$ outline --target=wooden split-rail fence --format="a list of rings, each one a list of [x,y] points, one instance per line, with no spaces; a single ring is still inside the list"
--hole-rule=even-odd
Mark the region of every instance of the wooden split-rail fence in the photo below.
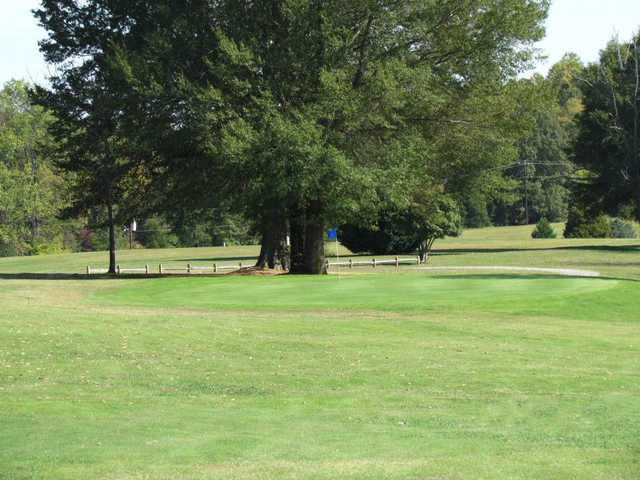
[[[116,265],[116,275],[135,273],[146,274],[157,273],[161,274],[184,273],[190,274],[203,273],[217,273],[226,270],[237,270],[243,268],[243,262],[232,265],[221,265],[215,264],[208,266],[194,265],[188,264],[185,266],[167,266],[159,263],[157,270],[153,271],[148,264],[143,267],[133,268],[126,268]],[[100,268],[94,268],[87,266],[86,271],[87,275],[108,273],[108,269]]]
[[[125,268],[118,265],[116,268],[116,274],[144,274],[148,275],[154,273],[164,274],[183,273],[190,274],[215,273],[222,272],[226,270],[235,270],[243,268],[243,262],[232,265],[221,265],[215,264],[207,266],[187,264],[186,266],[167,266],[159,263],[157,270],[153,271],[148,264],[143,267],[133,268]],[[395,265],[397,270],[401,264],[421,264],[420,256],[409,258],[402,258],[396,257],[393,259],[375,259],[360,261],[354,261],[351,259],[341,262],[330,262],[328,259],[325,264],[327,271],[332,267],[346,267],[350,269],[356,267],[369,266],[373,268],[384,265]],[[86,271],[87,275],[108,273],[108,269],[100,268],[94,268],[87,266]]]
[[[326,270],[333,266],[347,267],[350,269],[360,266],[370,266],[375,269],[377,266],[393,264],[398,269],[400,264],[421,264],[421,260],[419,256],[411,258],[400,258],[396,256],[394,259],[377,260],[374,258],[370,260],[362,261],[353,261],[352,259],[342,262],[332,262],[326,261]]]

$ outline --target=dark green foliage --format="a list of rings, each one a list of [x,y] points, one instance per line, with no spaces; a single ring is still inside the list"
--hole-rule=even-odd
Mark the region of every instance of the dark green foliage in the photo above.
[[[89,249],[91,251],[108,251],[110,247],[109,233],[109,229],[102,227],[91,231]],[[114,236],[116,249],[122,249],[129,248],[129,238],[126,232],[119,230],[116,231]]]
[[[128,0],[45,0],[36,15],[51,35],[41,44],[48,61],[65,67],[39,99],[58,114],[58,138],[67,138],[64,166],[78,175],[77,207],[108,205],[111,226],[151,206],[169,216],[172,210],[201,212],[229,201],[231,211],[249,219],[271,251],[264,254],[269,259],[287,230],[292,240],[292,271],[317,273],[322,266],[322,237],[325,225],[341,223],[352,217],[375,217],[382,198],[398,210],[409,203],[405,195],[418,177],[461,203],[474,186],[485,203],[494,193],[495,168],[508,164],[516,156],[515,139],[531,125],[535,90],[532,82],[517,79],[533,57],[532,43],[542,37],[547,0],[488,0],[432,2],[284,0],[280,1]]]
[[[411,223],[407,215],[399,212],[382,212],[375,226],[369,228],[361,227],[351,224],[346,224],[340,227],[338,237],[341,243],[354,253],[369,253],[379,255],[385,254],[415,252],[418,247],[419,241],[415,232],[411,230]]]
[[[116,231],[149,205],[140,195],[147,183],[146,171],[139,165],[145,152],[137,148],[137,144],[125,141],[125,131],[132,127],[127,115],[131,110],[131,95],[114,64],[117,53],[123,45],[137,43],[132,26],[134,21],[132,16],[143,12],[135,2],[115,1],[86,1],[44,0],[34,14],[49,36],[40,42],[40,49],[55,74],[49,78],[49,87],[37,87],[31,98],[34,102],[52,112],[54,119],[48,130],[56,141],[55,153],[57,166],[69,174],[72,180],[70,189],[71,204],[61,212],[66,218],[75,217],[96,209],[102,209],[104,222],[99,227],[109,228],[109,273],[115,273]]]
[[[556,234],[551,224],[547,219],[543,217],[538,221],[534,230],[531,234],[532,238],[556,238]]]
[[[259,239],[249,221],[243,216],[239,214],[225,213],[219,211],[212,215],[210,228],[212,235],[212,245],[219,245],[224,244],[229,245],[254,245],[259,243]]]
[[[631,222],[623,220],[622,218],[610,218],[611,236],[613,238],[637,238],[638,234]]]
[[[548,2],[525,0],[405,3],[365,0],[320,2],[315,0],[184,2],[158,2],[139,24],[154,25],[138,45],[127,44],[118,57],[125,80],[145,99],[139,127],[131,130],[153,138],[155,150],[169,180],[165,184],[173,203],[212,207],[222,198],[232,199],[233,210],[241,212],[258,228],[269,259],[288,228],[292,241],[292,271],[316,271],[321,264],[323,227],[357,216],[375,216],[381,195],[390,198],[407,190],[416,174],[446,187],[446,193],[462,197],[480,172],[512,159],[514,138],[529,122],[530,89],[527,82],[514,80],[531,57],[530,42],[540,38]]]
[[[171,220],[172,230],[177,236],[180,245],[186,247],[233,245],[253,245],[259,242],[250,222],[244,216],[220,209],[201,211],[198,215],[190,214]]]
[[[417,251],[423,260],[430,251],[435,240],[447,236],[457,236],[461,233],[462,223],[457,205],[447,196],[433,192],[429,195],[422,191],[416,194],[414,201],[405,209],[388,206],[380,211],[377,222],[371,226],[365,227],[348,224],[341,227],[339,233],[339,238],[343,245],[355,253],[368,252],[374,254],[404,253]]]
[[[491,221],[487,209],[487,200],[479,191],[471,191],[466,198],[464,204],[464,210],[465,214],[464,219],[464,224],[465,228],[482,228],[491,225]]]
[[[607,238],[611,236],[611,227],[607,217],[603,214],[596,214],[590,207],[577,204],[570,205],[568,218],[564,232],[564,238]]]
[[[636,36],[632,41],[624,43],[611,41],[601,53],[599,62],[590,65],[581,73],[584,110],[578,119],[579,134],[575,142],[575,162],[585,170],[579,181],[575,182],[573,189],[585,202],[603,212],[616,215],[619,206],[634,202],[633,216],[640,220],[640,75],[640,36]]]
[[[146,220],[139,225],[137,230],[134,234],[136,242],[147,248],[167,248],[179,246],[179,238],[170,229],[166,222],[165,222],[160,218],[155,216]]]
[[[520,144],[521,163],[514,171],[515,177],[520,179],[522,188],[526,188],[528,212],[524,212],[525,216],[522,220],[526,223],[531,223],[545,217],[552,221],[559,221],[565,219],[567,215],[569,192],[566,186],[572,167],[567,157],[566,150],[569,145],[569,139],[567,133],[563,128],[557,117],[557,113],[550,111],[539,114],[536,128],[530,137]]]

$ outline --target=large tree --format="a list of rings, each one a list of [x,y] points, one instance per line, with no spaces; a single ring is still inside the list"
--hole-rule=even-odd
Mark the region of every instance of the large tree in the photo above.
[[[166,211],[207,208],[229,199],[236,210],[250,218],[263,235],[263,258],[270,259],[285,231],[291,234],[291,272],[322,272],[324,229],[355,216],[375,218],[379,196],[407,205],[413,175],[425,176],[425,182],[457,197],[470,187],[483,187],[482,173],[510,161],[516,152],[515,138],[529,116],[527,84],[513,80],[532,60],[532,43],[543,35],[542,25],[548,6],[547,0],[457,0],[408,2],[395,0],[219,0],[106,1],[44,1],[38,16],[52,34],[42,47],[51,62],[75,60],[53,84],[55,94],[69,104],[62,93],[79,87],[80,97],[97,99],[60,117],[83,128],[67,132],[69,138],[102,132],[102,138],[91,143],[111,148],[87,150],[102,165],[130,166],[111,153],[123,143],[144,159],[143,177],[152,179],[169,201],[157,204]],[[105,168],[106,176],[117,181],[127,171]],[[113,189],[100,196],[107,204],[113,201]],[[103,115],[91,109],[101,104]]]
[[[109,229],[109,273],[115,273],[116,227],[127,223],[133,216],[132,205],[141,203],[132,201],[126,208],[125,201],[143,181],[135,159],[126,147],[123,118],[128,97],[124,96],[111,64],[116,46],[128,39],[134,20],[126,11],[126,2],[110,2],[51,0],[43,0],[40,9],[33,12],[49,37],[39,43],[46,61],[54,66],[55,73],[49,79],[49,87],[38,87],[33,96],[35,102],[52,112],[55,118],[49,129],[56,141],[57,165],[68,173],[73,186],[71,203],[63,212],[70,218],[97,208],[105,210],[103,223]]]
[[[142,119],[151,119],[158,138],[187,138],[181,154],[174,150],[175,141],[160,141],[157,151],[175,198],[197,206],[217,201],[217,197],[233,197],[234,203],[263,232],[263,245],[273,252],[286,230],[292,235],[291,271],[319,273],[322,269],[324,227],[342,222],[355,215],[374,217],[379,194],[407,203],[407,179],[420,174],[444,191],[461,192],[472,184],[481,185],[478,173],[508,162],[515,154],[515,137],[527,116],[527,87],[512,80],[531,59],[530,43],[540,38],[548,1],[513,0],[433,1],[409,2],[363,0],[351,1],[283,0],[199,2],[161,2],[167,7],[152,19],[156,24],[144,38],[142,49],[122,49],[120,61],[132,85],[145,97]],[[264,249],[261,259],[273,256]]]

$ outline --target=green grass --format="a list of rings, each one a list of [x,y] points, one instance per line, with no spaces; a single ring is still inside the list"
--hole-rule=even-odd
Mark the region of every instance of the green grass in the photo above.
[[[300,479],[557,479],[640,479],[640,293],[639,240],[530,240],[530,228],[469,230],[463,237],[438,242],[432,265],[520,265],[596,269],[605,278],[580,278],[525,274],[435,274],[406,269],[357,269],[353,275],[308,276],[87,279],[80,274],[88,264],[103,265],[105,253],[0,260],[0,478],[7,479]],[[124,265],[215,261],[229,263],[256,256],[256,247],[121,252],[118,261]]]

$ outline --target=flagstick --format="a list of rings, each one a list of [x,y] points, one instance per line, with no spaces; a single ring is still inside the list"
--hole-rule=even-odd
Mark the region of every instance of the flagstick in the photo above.
[[[335,239],[336,251],[336,263],[339,263],[338,243],[337,229],[336,231]],[[338,264],[336,269],[338,276],[338,281],[339,279],[339,270],[340,266]]]

